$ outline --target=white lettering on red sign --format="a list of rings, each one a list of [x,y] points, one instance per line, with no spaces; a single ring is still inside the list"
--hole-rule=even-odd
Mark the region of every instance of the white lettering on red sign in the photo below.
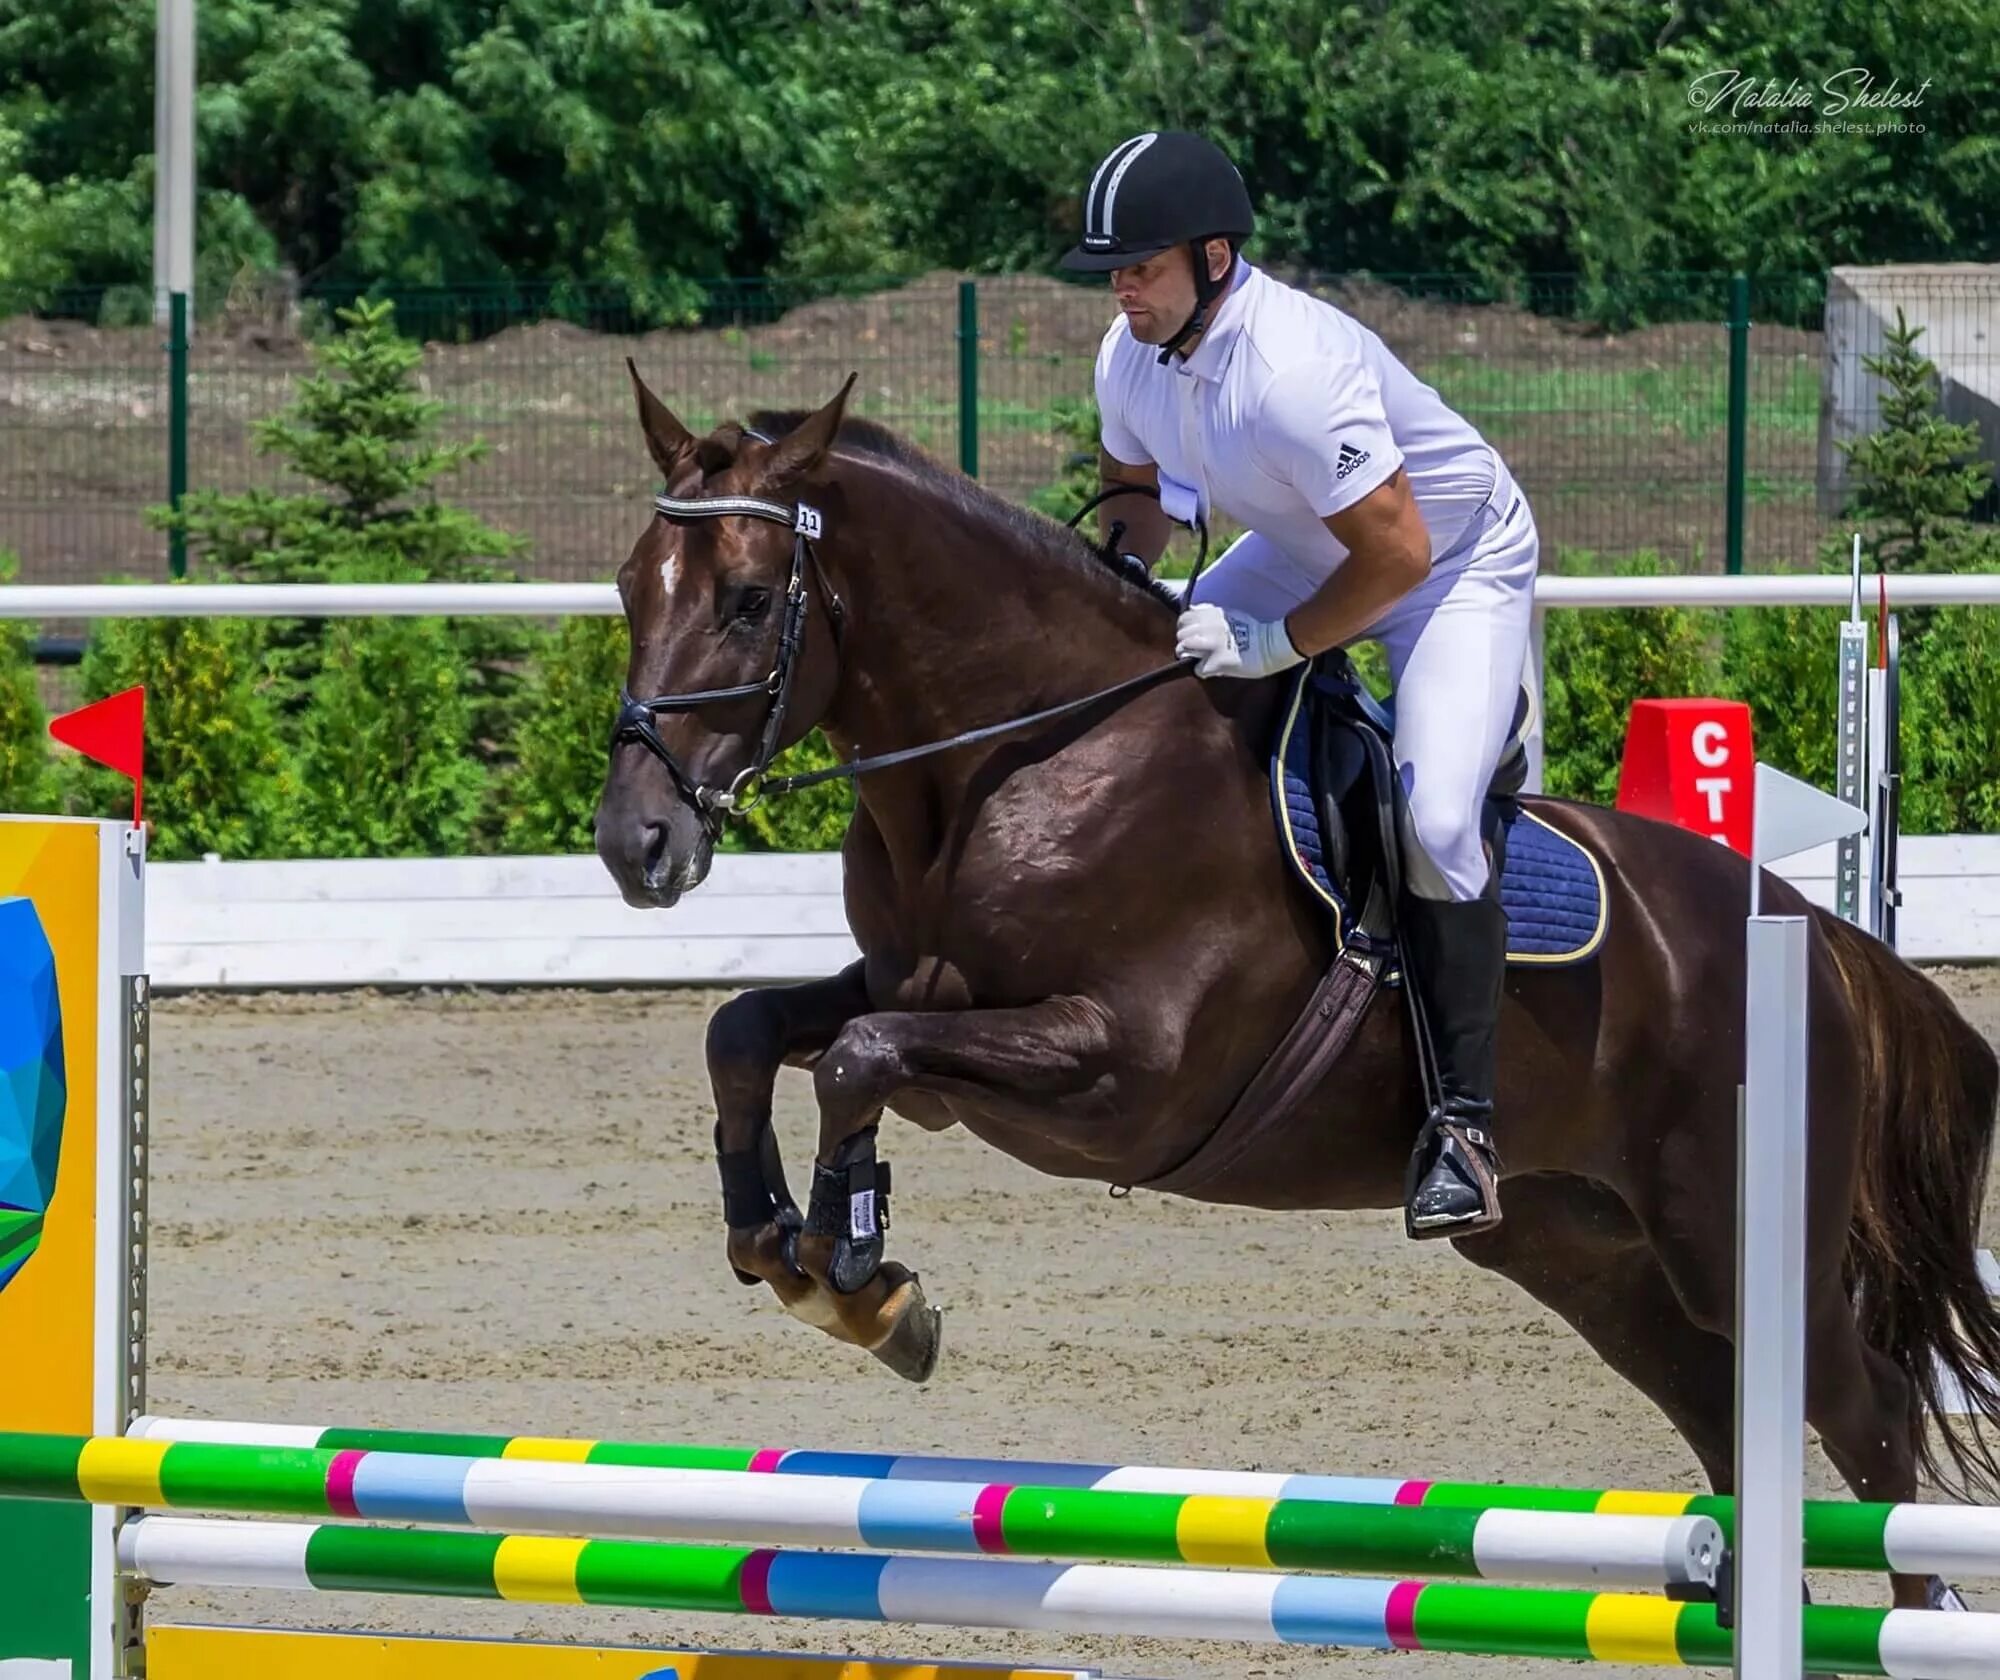
[[[1692,731],[1691,742],[1693,756],[1701,766],[1715,768],[1727,763],[1730,756],[1726,725],[1717,720],[1711,719],[1697,723]]]
[[[1694,781],[1695,790],[1706,797],[1708,804],[1708,820],[1713,824],[1721,825],[1725,820],[1722,800],[1733,788],[1733,777],[1697,777]]]

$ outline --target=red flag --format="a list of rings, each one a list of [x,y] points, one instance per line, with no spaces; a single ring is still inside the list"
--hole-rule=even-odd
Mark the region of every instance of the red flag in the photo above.
[[[130,778],[134,784],[133,820],[136,825],[142,818],[144,759],[144,722],[145,688],[139,685],[49,721],[49,731],[56,740]]]

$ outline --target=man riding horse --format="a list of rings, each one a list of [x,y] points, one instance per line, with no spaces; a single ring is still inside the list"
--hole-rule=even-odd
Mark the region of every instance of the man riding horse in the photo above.
[[[1221,510],[1248,530],[1199,581],[1178,626],[1177,649],[1204,678],[1260,679],[1363,637],[1383,643],[1396,693],[1394,756],[1401,787],[1408,894],[1401,908],[1402,953],[1419,986],[1436,1053],[1440,1110],[1429,1117],[1406,1220],[1415,1237],[1461,1236],[1499,1223],[1494,1111],[1495,1038],[1508,929],[1480,826],[1481,806],[1510,734],[1527,651],[1539,544],[1531,510],[1496,451],[1364,326],[1332,305],[1272,279],[1239,255],[1255,219],[1243,179],[1217,146],[1193,134],[1164,131],[1135,135],[1104,156],[1085,190],[1083,240],[1062,259],[1067,268],[1108,273],[1121,316],[1106,333],[1096,363],[1103,485],[1156,489],[1158,503],[1133,496],[1103,503],[1099,519],[1124,521],[1128,550],[1150,569],[1168,542],[1171,519]]]
[[[1237,263],[1249,206],[1207,147],[1166,136],[1130,142],[1093,184],[1087,229],[1127,305],[1100,369],[1112,478],[1157,479],[1171,514],[1226,507],[1252,528],[1183,606],[1142,572],[845,411],[851,382],[823,406],[692,432],[635,376],[641,430],[663,486],[618,575],[632,645],[595,839],[627,902],[665,909],[702,886],[729,815],[812,781],[852,776],[858,798],[840,852],[852,962],[816,980],[743,989],[714,1012],[706,1045],[728,1265],[800,1318],[918,1382],[938,1368],[942,1319],[912,1270],[889,1250],[883,1119],[965,1131],[1044,1174],[1267,1210],[1404,1208],[1427,1036],[1381,993],[1396,853],[1422,849],[1408,952],[1449,1062],[1444,1176],[1414,1199],[1469,1262],[1508,1278],[1558,1315],[1671,1420],[1719,1493],[1733,1487],[1735,1283],[1735,1178],[1749,860],[1675,826],[1541,796],[1496,801],[1509,903],[1507,984],[1496,985],[1500,915],[1472,816],[1506,731],[1527,628],[1535,533],[1502,464],[1355,323]],[[2000,1091],[2000,1061],[1936,985],[1886,946],[1766,877],[1764,906],[1808,920],[1810,1154],[1805,1264],[1807,1412],[1829,1459],[1861,1499],[1912,1500],[1922,1469],[1981,1498],[2000,1494],[2000,1318],[1973,1263]],[[1360,753],[1367,774],[1316,776],[1321,839],[1364,841],[1400,789],[1408,844],[1359,846],[1335,872],[1368,898],[1350,921],[1301,883],[1285,752],[1307,688],[1299,670],[1267,680],[1187,680],[1273,669],[1366,632],[1388,642],[1401,691],[1392,747],[1353,694],[1328,696],[1337,727],[1306,738]],[[782,1068],[809,1071],[816,1132],[804,1208],[790,1193],[773,1111]],[[1506,1109],[1507,1219],[1495,1225],[1486,1196],[1493,1104]],[[772,774],[774,757],[818,727],[841,762],[802,776]],[[1248,1271],[1230,1286],[1291,1292],[1309,1314],[1324,1278]],[[1896,1574],[1898,1604],[1941,1603],[1941,1582]],[[1138,189],[1174,158],[1204,158],[1153,201]],[[968,1221],[950,1241],[1020,1243],[1019,1229]],[[1141,512],[1134,540],[1150,560],[1165,534]],[[1537,920],[1585,933],[1536,947]]]

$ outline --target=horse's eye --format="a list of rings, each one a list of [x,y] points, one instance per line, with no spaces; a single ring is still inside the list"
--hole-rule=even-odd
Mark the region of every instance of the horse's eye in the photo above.
[[[765,587],[747,587],[741,593],[738,600],[736,615],[740,619],[753,621],[762,617],[769,608],[772,593]]]

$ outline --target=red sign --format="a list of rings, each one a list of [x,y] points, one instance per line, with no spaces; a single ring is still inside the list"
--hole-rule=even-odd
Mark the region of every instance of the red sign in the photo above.
[[[1741,702],[1704,698],[1639,700],[1632,706],[1616,803],[1619,809],[1676,824],[1729,845],[1748,856],[1752,842],[1754,763],[1749,706]]]

